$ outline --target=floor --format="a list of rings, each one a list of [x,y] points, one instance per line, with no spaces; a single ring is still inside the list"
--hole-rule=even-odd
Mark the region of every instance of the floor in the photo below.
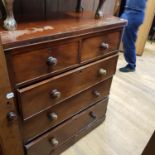
[[[150,43],[148,42],[145,47],[145,51],[142,57],[138,57],[137,64],[137,68],[136,72],[132,73],[120,73],[117,69],[117,72],[114,78],[111,90],[110,101],[108,107],[107,116],[105,122],[77,143],[63,153],[62,155],[141,155],[144,148],[152,134],[155,129],[155,75],[155,43]],[[118,64],[118,68],[124,65],[125,63],[122,53],[120,53]]]

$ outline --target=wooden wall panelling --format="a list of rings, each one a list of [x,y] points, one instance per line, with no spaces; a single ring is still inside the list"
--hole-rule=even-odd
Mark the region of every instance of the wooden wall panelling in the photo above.
[[[3,150],[2,147],[3,149],[1,137],[0,138],[0,155],[3,155]]]
[[[3,155],[2,149],[0,145],[0,155]]]
[[[36,19],[44,19],[45,15],[45,2],[47,1],[43,0],[21,0],[22,10],[22,15],[27,18],[30,19],[32,18],[33,20]]]
[[[19,15],[21,15],[25,18],[23,19],[34,19],[38,20],[39,19],[43,19],[46,17],[51,17],[52,13],[58,11],[64,12],[65,11],[69,12],[70,11],[75,11],[77,3],[77,0],[67,0],[67,3],[66,0],[15,0],[14,3],[14,11],[16,19],[18,20]],[[100,0],[83,0],[82,2],[84,10],[87,11],[91,11],[95,12],[97,8],[99,1]],[[111,15],[113,14],[116,1],[114,0],[106,0],[105,4],[103,8],[103,12],[106,14],[110,14]]]
[[[148,38],[148,36],[153,20],[155,13],[155,1],[153,0],[148,0],[147,2],[147,6],[145,14],[145,18],[144,22],[140,28],[139,33],[138,31],[138,36],[136,44],[137,55],[142,55],[144,50],[145,44]]]
[[[117,0],[106,0],[104,5],[103,8],[103,12],[104,14],[113,15],[115,5],[116,1]],[[94,4],[93,11],[95,12],[97,8],[99,1],[100,0],[94,0]]]
[[[90,11],[94,10],[94,5],[95,3],[94,2],[96,1],[92,0],[83,0],[82,3],[82,5],[84,9],[84,11]]]
[[[4,2],[0,1],[0,20],[2,17],[5,18],[3,17],[5,13],[5,9],[3,5],[3,3]]]
[[[64,0],[59,0],[59,6],[58,11],[68,11],[66,12],[71,11],[75,11],[77,2],[77,0],[66,0],[68,1]]]
[[[14,3],[14,13],[18,19],[18,16],[22,14],[22,6],[21,8],[22,1],[20,0],[15,0]]]
[[[4,57],[3,49],[1,45],[1,39],[0,42],[0,81],[0,127],[0,134],[1,144],[3,147],[3,151],[4,155],[24,155],[23,150],[23,148],[21,142],[20,133],[17,120],[11,121],[9,122],[7,119],[7,114],[10,112],[16,112],[16,111],[13,99],[8,99],[6,98],[6,94],[11,91],[10,83],[6,66],[5,55]]]
[[[51,13],[58,11],[59,5],[59,1],[57,0],[46,0],[46,16],[49,17],[53,14]]]

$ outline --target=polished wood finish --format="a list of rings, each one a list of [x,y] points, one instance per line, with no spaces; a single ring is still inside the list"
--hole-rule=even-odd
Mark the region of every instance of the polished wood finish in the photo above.
[[[104,60],[104,59],[88,65],[84,67],[79,68],[61,75],[36,84],[30,86],[22,89],[18,89],[18,98],[22,113],[23,113],[23,118],[25,118],[41,111],[49,107],[53,106],[70,97],[78,93],[83,90],[88,88],[112,76],[115,72],[117,60],[118,56],[116,55],[109,58]],[[62,94],[59,98],[56,98],[51,95],[51,92],[56,89]],[[105,69],[107,72],[107,74],[102,76],[103,75],[100,75],[99,71],[101,68]],[[69,84],[73,84],[70,88]],[[65,85],[67,84],[68,86]]]
[[[92,124],[96,120],[105,116],[107,100],[104,100],[106,101],[103,101],[83,112],[77,115],[68,121],[67,122],[65,125],[62,125],[53,130],[39,139],[27,145],[25,145],[27,153],[27,155],[35,155],[36,153],[39,155],[45,154],[52,154],[52,150],[56,149],[58,147],[66,141],[71,137],[77,134],[85,128]],[[56,145],[53,144],[53,141],[51,144],[51,139],[52,139],[55,138],[59,143]],[[95,114],[95,117],[92,117],[92,112],[96,113]],[[37,150],[37,152],[35,151]],[[45,152],[46,150],[46,153]]]
[[[22,3],[22,13],[27,12],[32,12],[32,11],[33,9],[33,13],[30,15],[32,16],[27,16],[27,14],[22,14],[23,17],[34,19],[41,18],[41,19],[45,19],[47,18],[47,14],[46,10],[48,3],[44,0],[37,0],[37,2],[35,0],[31,1],[31,6],[30,3],[25,0],[21,0],[23,1],[18,3]],[[14,0],[3,0],[5,8],[5,9],[7,16],[6,20],[4,22],[4,28],[7,30],[15,30],[16,28],[16,21],[14,17],[14,9],[13,11],[14,5]],[[103,15],[102,8],[105,1],[106,0],[99,0],[99,1],[95,16],[96,19],[103,17]],[[82,5],[82,0],[77,0],[77,4],[76,9],[77,12],[81,12],[83,10]],[[52,4],[51,2],[50,5],[53,5],[54,2],[52,0]],[[37,3],[37,5],[35,4]]]
[[[145,148],[142,154],[143,155],[153,155],[155,152],[155,146],[154,148],[155,142],[155,132],[154,132],[148,143]]]
[[[96,36],[87,37],[89,38],[84,38],[82,44],[81,57],[81,61],[85,61],[92,60],[96,58],[105,56],[106,55],[111,53],[112,52],[116,52],[118,48],[120,43],[121,32],[120,28],[119,30],[115,32],[116,31],[108,32],[108,31],[101,33],[94,35]]]
[[[98,20],[94,20],[93,17],[93,13],[88,12],[84,12],[82,13],[55,13],[51,19],[47,20],[32,22],[19,23],[17,29],[14,31],[5,31],[1,28],[0,28],[2,43],[3,47],[5,51],[9,51],[13,49],[23,49],[31,45],[39,45],[40,43],[44,43],[58,40],[62,40],[66,38],[71,38],[71,39],[86,35],[109,30],[113,30],[117,28],[122,28],[122,25],[123,27],[125,21],[113,16],[109,15],[106,16],[102,19]]]
[[[3,155],[2,148],[0,145],[0,155]]]
[[[0,65],[0,87],[0,127],[0,148],[4,155],[12,155],[16,154],[20,155],[24,155],[21,138],[19,127],[18,120],[8,121],[7,118],[8,113],[12,112],[16,113],[16,109],[14,100],[12,99],[14,98],[9,98],[9,99],[6,97],[8,93],[12,92],[12,90],[10,84],[9,78],[6,66],[6,62],[4,53],[2,45],[0,39],[0,60],[1,58]]]
[[[97,126],[105,119],[105,114],[107,107],[109,93],[113,76],[115,74],[118,55],[118,47],[120,42],[122,30],[126,22],[115,17],[108,16],[98,20],[94,20],[94,13],[85,12],[79,13],[60,13],[53,14],[53,18],[41,21],[25,22],[19,24],[17,30],[13,31],[5,31],[1,29],[0,32],[2,38],[3,58],[8,63],[4,65],[9,74],[9,78],[7,82],[12,87],[12,93],[7,94],[7,98],[15,97],[13,101],[14,110],[11,110],[4,114],[5,110],[2,107],[2,116],[4,115],[7,123],[19,126],[19,129],[12,133],[6,135],[12,136],[17,135],[14,141],[17,147],[12,154],[10,153],[13,145],[9,150],[10,154],[2,153],[5,155],[22,155],[19,151],[23,151],[23,147],[25,147],[24,155],[47,154],[59,154]],[[3,143],[5,137],[5,133],[1,138],[0,144],[3,150],[12,141]],[[98,52],[100,46],[104,52],[100,55]],[[93,44],[94,52],[88,45]],[[38,7],[41,8],[41,1],[38,1]],[[11,130],[11,126],[6,126]],[[90,58],[86,56],[90,54]]]
[[[74,115],[78,113],[99,101],[108,96],[110,89],[112,78],[109,79],[104,81],[82,92],[55,106],[44,111],[37,115],[32,117],[25,120],[24,119],[23,125],[24,141],[28,141],[34,137],[35,137],[57,125],[68,119]],[[55,119],[51,119],[51,114],[54,114],[56,118]],[[98,92],[98,94],[95,93]]]
[[[10,62],[11,66],[14,73],[14,79],[16,83],[20,83],[29,80],[31,80],[44,75],[57,72],[57,71],[61,71],[67,68],[70,68],[77,65],[79,63],[78,52],[79,48],[78,41],[77,42],[65,43],[63,42],[62,46],[60,43],[55,45],[51,44],[46,45],[42,45],[42,47],[34,48],[22,49],[24,50],[16,52],[14,49],[11,53],[10,60]],[[51,57],[51,61],[54,60],[50,64],[50,59]],[[31,66],[30,68],[30,64],[34,64]]]
[[[124,65],[124,57],[122,53],[120,53],[117,69],[116,75],[114,76],[110,94],[110,99],[108,105],[105,122],[103,123],[89,134],[83,138],[74,145],[60,155],[77,155],[81,154],[88,155],[86,154],[101,155],[141,155],[145,147],[149,141],[152,135],[155,130],[155,103],[154,99],[155,93],[155,72],[152,72],[152,70],[155,66],[155,53],[154,51],[155,47],[154,43],[147,42],[144,53],[143,57],[137,57],[138,68],[135,73],[123,74],[117,70]]]

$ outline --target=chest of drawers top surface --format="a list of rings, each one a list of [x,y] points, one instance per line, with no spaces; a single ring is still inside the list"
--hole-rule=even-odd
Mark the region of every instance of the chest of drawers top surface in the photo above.
[[[28,22],[22,22],[18,24],[17,30],[13,31],[6,31],[2,28],[0,28],[0,33],[3,46],[5,50],[11,49],[13,48],[27,46],[29,45],[38,43],[51,41],[59,39],[63,39],[71,36],[73,37],[101,31],[108,29],[114,29],[112,28],[122,27],[122,25],[126,22],[116,17],[110,16],[106,16],[100,19],[94,19],[94,14],[89,12],[85,12],[83,13],[61,13],[53,15],[53,18],[46,20],[42,21]]]

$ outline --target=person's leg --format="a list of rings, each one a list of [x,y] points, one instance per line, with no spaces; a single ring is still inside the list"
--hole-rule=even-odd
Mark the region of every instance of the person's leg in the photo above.
[[[134,13],[129,11],[129,12],[123,14],[122,17],[123,18],[128,20],[128,24],[125,28],[122,40],[123,41],[124,51],[125,49],[124,54],[125,60],[126,60],[128,64],[127,66],[120,69],[120,71],[125,72],[134,71],[136,67],[136,50],[135,43],[137,38],[137,34],[139,26],[141,25],[143,21],[144,15],[143,13],[136,13],[138,12]]]
[[[138,27],[135,27],[133,23],[132,25],[132,22],[129,22],[125,29],[123,37],[123,39],[124,51],[125,49],[124,54],[125,59],[128,64],[128,67],[132,68],[130,69],[135,69],[136,65],[136,56],[135,43],[137,36]]]

